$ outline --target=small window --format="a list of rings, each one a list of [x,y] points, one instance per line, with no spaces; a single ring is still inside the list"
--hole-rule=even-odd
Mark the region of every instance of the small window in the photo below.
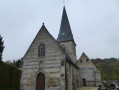
[[[45,56],[45,45],[44,44],[40,44],[39,48],[38,49],[38,57],[42,57]]]
[[[80,63],[82,63],[82,59],[80,59]]]
[[[86,63],[87,62],[90,60],[86,59]]]
[[[62,47],[65,49],[66,49],[66,47],[63,43]]]

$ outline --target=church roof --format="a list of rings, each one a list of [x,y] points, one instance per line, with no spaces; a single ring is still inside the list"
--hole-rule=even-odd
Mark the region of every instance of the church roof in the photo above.
[[[74,41],[74,40],[73,36],[69,22],[66,11],[65,7],[64,6],[63,11],[62,18],[60,28],[59,34],[57,40],[58,42],[69,41]],[[75,43],[76,42],[74,42],[74,43]]]
[[[72,60],[66,52],[66,61],[72,64],[72,65],[78,69],[80,68],[72,61]]]

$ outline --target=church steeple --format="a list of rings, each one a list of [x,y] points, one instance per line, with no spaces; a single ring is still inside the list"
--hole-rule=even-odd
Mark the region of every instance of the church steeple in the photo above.
[[[57,40],[59,42],[72,41],[75,43],[74,40],[73,36],[69,22],[66,11],[65,7],[64,6],[63,11],[62,18],[60,28],[59,34]]]
[[[57,43],[58,41],[59,43],[65,50],[75,64],[76,62],[76,49],[75,51],[76,44],[75,44],[73,36],[69,22],[65,8],[64,6],[63,11],[62,18],[60,28],[59,34],[57,39]]]

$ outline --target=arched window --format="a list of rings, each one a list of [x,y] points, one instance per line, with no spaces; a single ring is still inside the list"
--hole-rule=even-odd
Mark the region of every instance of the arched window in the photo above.
[[[42,44],[40,44],[38,51],[38,57],[42,57],[45,56],[45,46],[42,42]]]
[[[82,59],[80,59],[80,63],[82,63]]]

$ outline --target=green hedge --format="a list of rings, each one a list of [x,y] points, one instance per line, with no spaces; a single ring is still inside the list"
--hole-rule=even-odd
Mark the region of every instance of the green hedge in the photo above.
[[[21,71],[17,68],[9,65],[1,61],[0,62],[0,90],[20,90],[20,85]]]

